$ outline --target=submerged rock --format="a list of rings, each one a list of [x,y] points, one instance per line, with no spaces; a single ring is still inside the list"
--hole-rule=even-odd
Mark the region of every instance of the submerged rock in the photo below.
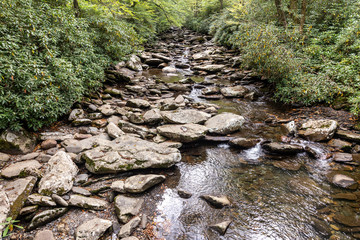
[[[299,135],[308,139],[311,141],[320,141],[329,140],[333,137],[338,126],[338,125],[337,121],[333,120],[309,120],[302,125],[301,128],[298,133]]]
[[[184,143],[187,143],[199,140],[205,137],[205,135],[208,130],[208,128],[204,126],[196,124],[192,124],[176,125],[164,125],[157,128],[158,133],[161,135],[170,139]]]
[[[112,225],[113,224],[111,221],[104,219],[99,218],[95,218],[81,224],[81,225],[77,227],[76,234],[76,240],[96,240],[100,238]]]
[[[137,175],[127,178],[124,184],[124,187],[125,191],[132,193],[139,193],[143,192],[152,187],[164,181],[167,178],[163,175],[147,174],[149,175]]]
[[[122,195],[118,195],[115,199],[115,209],[117,216],[122,223],[126,223],[130,221],[131,218],[135,216],[139,213],[141,208],[144,201],[142,198],[135,198],[127,197]]]
[[[241,116],[236,114],[230,113],[221,113],[211,118],[205,122],[205,126],[208,128],[210,133],[220,134],[223,135],[234,132],[240,129],[244,123],[245,121],[244,117]]]

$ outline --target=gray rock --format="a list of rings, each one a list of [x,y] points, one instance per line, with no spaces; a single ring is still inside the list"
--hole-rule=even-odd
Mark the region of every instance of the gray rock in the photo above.
[[[353,161],[353,157],[352,154],[346,153],[341,153],[337,152],[333,154],[333,160],[336,162],[344,163],[348,162],[352,162]]]
[[[163,119],[162,115],[161,114],[159,109],[152,109],[148,111],[143,115],[144,121],[147,125],[148,124],[154,125],[160,123]]]
[[[230,140],[229,144],[230,143],[233,147],[234,146],[241,148],[251,148],[257,146],[255,145],[261,141],[261,139],[255,138],[237,138]]]
[[[73,109],[70,114],[68,119],[69,121],[73,121],[77,119],[81,119],[85,118],[85,113],[83,109]]]
[[[112,182],[111,186],[110,188],[115,191],[120,193],[124,193],[126,192],[124,187],[125,185],[125,181],[119,180],[117,181]]]
[[[210,54],[212,53],[212,50],[205,50],[207,51],[200,52],[193,55],[192,56],[193,59],[196,60],[206,60],[210,58]]]
[[[8,153],[20,154],[24,154],[29,153],[33,151],[36,145],[36,138],[25,130],[21,130],[21,132],[17,132],[9,130],[5,130],[0,136],[0,151]]]
[[[352,144],[349,142],[337,139],[331,139],[327,144],[332,147],[336,149],[337,149],[350,152],[352,148]]]
[[[212,225],[211,225],[208,227],[218,232],[219,234],[223,235],[227,232],[226,231],[231,223],[233,221],[230,220],[226,221]]]
[[[221,89],[221,93],[226,97],[244,97],[247,93],[248,95],[249,91],[246,87],[239,85],[238,86],[230,87],[226,87]]]
[[[219,72],[223,70],[226,66],[224,65],[217,64],[213,64],[211,65],[207,65],[195,66],[194,69],[197,70],[209,72],[215,73],[213,72]]]
[[[209,95],[218,94],[220,92],[220,88],[216,86],[210,86],[212,87],[207,87],[201,90],[201,93],[205,95]]]
[[[78,187],[73,187],[72,190],[72,192],[78,194],[86,196],[91,196],[91,192],[86,189]]]
[[[23,207],[20,211],[19,215],[22,216],[28,215],[37,211],[38,209],[38,205],[33,205],[35,206],[31,206]]]
[[[89,175],[87,174],[81,174],[77,175],[74,181],[75,186],[76,185],[79,185],[84,183],[88,181]]]
[[[172,58],[165,56],[162,54],[158,53],[154,53],[151,55],[155,58],[157,58],[163,60],[165,62],[171,62],[172,60]]]
[[[136,134],[140,136],[144,139],[151,137],[153,135],[149,130],[147,127],[141,126],[127,122],[127,121],[120,120],[118,124],[121,129],[126,133],[131,133]]]
[[[211,117],[211,115],[203,112],[201,111],[194,110],[190,109],[192,110],[181,110],[170,112],[162,112],[162,115],[165,120],[170,123],[177,124],[186,124],[188,123],[201,124],[203,123]]]
[[[52,194],[51,198],[60,206],[67,207],[68,205],[68,203],[61,197],[55,194]]]
[[[169,141],[165,141],[167,142],[163,142],[159,144],[161,146],[165,148],[175,148],[180,149],[183,145],[183,144],[179,142]]]
[[[103,105],[97,109],[102,112],[101,113],[106,116],[111,116],[115,114],[116,113],[116,109],[114,109],[111,105],[105,104],[107,105]]]
[[[69,155],[64,152],[60,151],[52,157],[47,164],[48,168],[45,174],[39,183],[39,193],[45,195],[49,195],[54,194],[62,195],[70,191],[73,185],[73,181],[78,172],[78,169],[76,165],[71,159]]]
[[[107,125],[106,130],[106,131],[110,137],[114,139],[119,137],[125,134],[117,125],[111,122]]]
[[[140,240],[136,237],[132,236],[124,238],[120,239],[122,240]]]
[[[71,195],[69,200],[68,203],[70,206],[74,206],[87,209],[98,210],[103,210],[107,208],[108,206],[108,202],[100,199],[82,196],[80,195]]]
[[[224,135],[238,130],[241,128],[245,121],[244,117],[241,116],[236,114],[230,113],[221,113],[211,118],[205,122],[205,127],[209,128],[209,132],[212,133]]]
[[[348,176],[341,174],[336,174],[332,177],[331,181],[333,184],[339,187],[349,189],[357,189],[358,185],[358,183],[352,178]]]
[[[134,108],[148,108],[150,107],[150,103],[148,101],[141,99],[131,99],[127,101],[126,106]]]
[[[45,196],[38,194],[32,194],[28,196],[28,199],[27,199],[30,204],[34,205],[47,206],[52,207],[57,205],[55,201],[53,201],[51,197],[47,196]]]
[[[178,108],[179,106],[175,101],[175,99],[173,98],[167,98],[165,99],[161,99],[160,102],[159,100],[160,110],[165,111],[174,110]]]
[[[291,121],[283,125],[285,129],[286,130],[288,135],[295,135],[297,133],[297,129],[295,121]]]
[[[230,206],[231,204],[230,200],[226,197],[228,196],[217,196],[207,195],[203,195],[199,197],[202,199],[203,199],[212,205],[217,208],[221,208],[226,206]]]
[[[183,125],[165,125],[157,127],[157,130],[159,134],[170,139],[184,143],[187,143],[199,140],[205,137],[206,132],[207,134],[208,128],[206,127],[201,125],[195,124],[187,124]]]
[[[82,154],[82,158],[86,160],[86,167],[90,172],[100,174],[122,172],[135,169],[158,168],[167,168],[172,166],[181,160],[181,156],[179,150],[174,148],[165,148],[157,144],[127,135],[123,135],[123,136],[105,144],[87,151]]]
[[[97,146],[102,145],[105,141],[105,143],[109,141],[110,139],[108,135],[106,134],[101,134],[85,139],[81,140],[69,139],[62,142],[62,146],[66,149],[67,152],[74,153],[79,153],[89,149],[91,149],[94,147],[92,146]]]
[[[118,235],[119,238],[122,238],[130,236],[134,230],[135,230],[140,223],[141,221],[140,217],[136,216],[127,223],[121,227],[120,231]]]
[[[338,126],[338,123],[334,120],[309,120],[302,125],[301,128],[298,133],[299,135],[308,139],[311,141],[320,141],[329,140],[333,137]]]
[[[27,160],[31,160],[36,158],[41,154],[37,152],[32,152],[34,153],[29,153],[20,157],[19,160],[22,161]]]
[[[187,199],[193,196],[192,195],[190,192],[180,189],[177,191],[179,196],[182,198]]]
[[[83,119],[75,119],[72,123],[73,126],[83,126],[90,125],[92,123],[91,119],[81,118]]]
[[[135,198],[127,197],[122,195],[118,195],[115,199],[115,211],[117,215],[117,216],[122,223],[126,223],[130,221],[131,219],[139,213],[141,208],[144,201],[142,198]]]
[[[141,60],[138,56],[134,55],[131,55],[130,59],[129,60],[128,62],[127,60],[126,67],[127,67],[132,70],[140,72],[141,71],[143,71]]]
[[[0,222],[2,223],[6,222],[6,218],[7,218],[10,211],[10,202],[6,193],[2,185],[0,185]],[[2,225],[0,225],[0,232],[2,232],[2,229],[5,227]]]
[[[131,70],[127,68],[120,68],[115,71],[115,75],[118,81],[121,82],[128,82],[133,78],[135,77],[136,72]]]
[[[177,69],[174,67],[166,66],[168,67],[164,67],[162,70],[162,72],[167,73],[177,73]]]
[[[58,142],[63,141],[69,139],[73,139],[73,135],[71,134],[64,133],[60,132],[42,132],[44,133],[40,133],[40,139],[43,141],[52,139],[50,140],[60,141]]]
[[[147,174],[149,175],[137,175],[130,177],[125,180],[124,187],[125,191],[132,193],[139,193],[143,192],[152,187],[164,181],[167,178],[163,175]]]
[[[103,114],[98,112],[94,112],[96,113],[92,113],[88,114],[88,118],[92,120],[100,119],[103,118]]]
[[[1,175],[6,178],[12,178],[20,176],[21,177],[32,175],[34,175],[30,173],[36,173],[41,167],[42,166],[38,161],[34,160],[30,160],[26,161],[23,161],[14,163],[5,168],[1,171]]]
[[[76,240],[96,240],[100,238],[112,225],[113,224],[111,221],[104,219],[98,218],[94,218],[94,219],[87,221],[83,223],[79,226],[78,227],[76,231]]]
[[[32,230],[36,228],[52,221],[60,217],[65,214],[68,210],[68,208],[56,208],[54,209],[46,210],[42,212],[35,215],[27,229],[28,230]]]
[[[0,162],[8,162],[6,161],[10,160],[10,156],[9,155],[4,153],[0,153]]]
[[[41,148],[45,150],[48,150],[49,149],[57,146],[57,141],[53,139],[48,139],[44,141],[41,144]]]
[[[134,113],[133,112],[129,112],[126,116],[131,123],[138,124],[143,124],[144,122],[144,120],[142,114],[138,112]]]
[[[55,238],[52,231],[50,230],[40,230],[42,231],[38,231],[35,236],[33,240],[55,240]]]
[[[289,144],[277,142],[270,142],[272,143],[267,143],[263,144],[263,148],[269,152],[273,153],[282,154],[294,154],[299,153],[304,151],[304,149],[302,146],[294,144]]]
[[[350,141],[351,141],[355,142],[360,143],[360,134],[349,131],[339,130],[337,130],[336,133],[336,135],[343,139]]]

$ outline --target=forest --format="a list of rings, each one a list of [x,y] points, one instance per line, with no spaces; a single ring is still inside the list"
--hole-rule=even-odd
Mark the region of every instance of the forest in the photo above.
[[[238,51],[242,59],[241,68],[254,70],[273,85],[273,99],[284,103],[306,105],[323,104],[350,111],[356,115],[360,114],[360,22],[359,18],[360,4],[359,0],[212,0],[119,0],[0,0],[0,28],[0,129],[19,129],[23,127],[36,130],[55,121],[69,111],[71,106],[89,93],[95,91],[101,86],[104,79],[104,68],[142,50],[145,44],[152,44],[159,34],[174,26],[187,28],[211,35],[217,43]]]

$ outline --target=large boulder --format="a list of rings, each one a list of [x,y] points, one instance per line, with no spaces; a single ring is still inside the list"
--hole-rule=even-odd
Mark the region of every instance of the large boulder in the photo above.
[[[71,159],[69,155],[62,151],[58,151],[49,161],[48,164],[48,168],[45,174],[39,183],[39,193],[45,195],[49,195],[53,194],[62,195],[70,191],[73,186],[74,179],[78,172],[78,169],[76,165]]]
[[[207,113],[200,111],[191,109],[189,110],[181,110],[170,112],[163,112],[162,115],[165,120],[170,123],[177,124],[186,124],[188,123],[201,124],[203,123],[211,117],[211,115]]]
[[[239,85],[238,86],[228,87],[223,88],[220,90],[222,94],[226,97],[244,97],[249,91],[246,87]]]
[[[122,223],[126,223],[128,222],[135,216],[139,213],[141,208],[144,201],[144,199],[142,198],[137,198],[127,197],[122,195],[118,195],[115,199],[115,211],[117,216]]]
[[[82,154],[82,158],[86,161],[86,168],[91,172],[100,174],[122,172],[136,169],[157,168],[165,168],[170,167],[181,160],[181,155],[178,149],[172,148],[166,148],[158,144],[127,135],[123,135],[123,136],[87,151]]]
[[[138,71],[143,71],[141,59],[137,56],[135,55],[131,55],[130,59],[127,61],[126,66],[127,67],[132,70],[136,71],[140,72]]]
[[[205,137],[206,132],[207,134],[208,128],[202,125],[194,124],[190,123],[192,124],[176,125],[167,125],[159,126],[157,129],[158,133],[163,136],[173,140],[185,143],[187,143],[199,140]]]
[[[127,178],[124,184],[124,190],[131,193],[139,193],[143,192],[152,187],[164,181],[167,178],[163,175],[147,174],[149,175],[137,175]]]
[[[98,218],[94,218],[83,223],[79,226],[78,227],[76,231],[76,240],[96,240],[100,238],[112,225],[112,222],[109,220]]]
[[[206,127],[209,128],[209,132],[212,133],[224,135],[238,130],[241,128],[245,121],[244,117],[241,116],[236,114],[230,113],[222,113],[220,114],[215,116],[206,121],[205,124]]]
[[[0,136],[0,151],[8,153],[17,154],[24,154],[32,152],[35,148],[36,144],[36,138],[26,131],[24,130],[17,132],[9,130],[5,130]]]
[[[311,141],[323,141],[331,139],[334,135],[338,125],[337,121],[333,120],[310,120],[302,124],[301,128],[298,133],[301,136],[306,138]]]

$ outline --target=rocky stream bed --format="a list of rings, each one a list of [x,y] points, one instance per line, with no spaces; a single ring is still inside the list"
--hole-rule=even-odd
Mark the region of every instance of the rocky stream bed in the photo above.
[[[350,113],[320,106],[308,108],[280,105],[269,100],[271,87],[265,78],[248,69],[240,69],[241,57],[236,51],[217,46],[209,38],[184,29],[173,29],[163,35],[158,42],[137,55],[106,70],[106,83],[103,90],[74,105],[73,110],[64,120],[35,134],[6,131],[0,135],[0,223],[8,217],[19,220],[25,230],[15,229],[9,239],[33,239],[40,240],[63,239],[93,240],[98,239],[124,239],[128,240],[183,239],[205,240],[224,239],[360,239],[360,192],[358,188],[360,155],[360,133],[356,132]]]

